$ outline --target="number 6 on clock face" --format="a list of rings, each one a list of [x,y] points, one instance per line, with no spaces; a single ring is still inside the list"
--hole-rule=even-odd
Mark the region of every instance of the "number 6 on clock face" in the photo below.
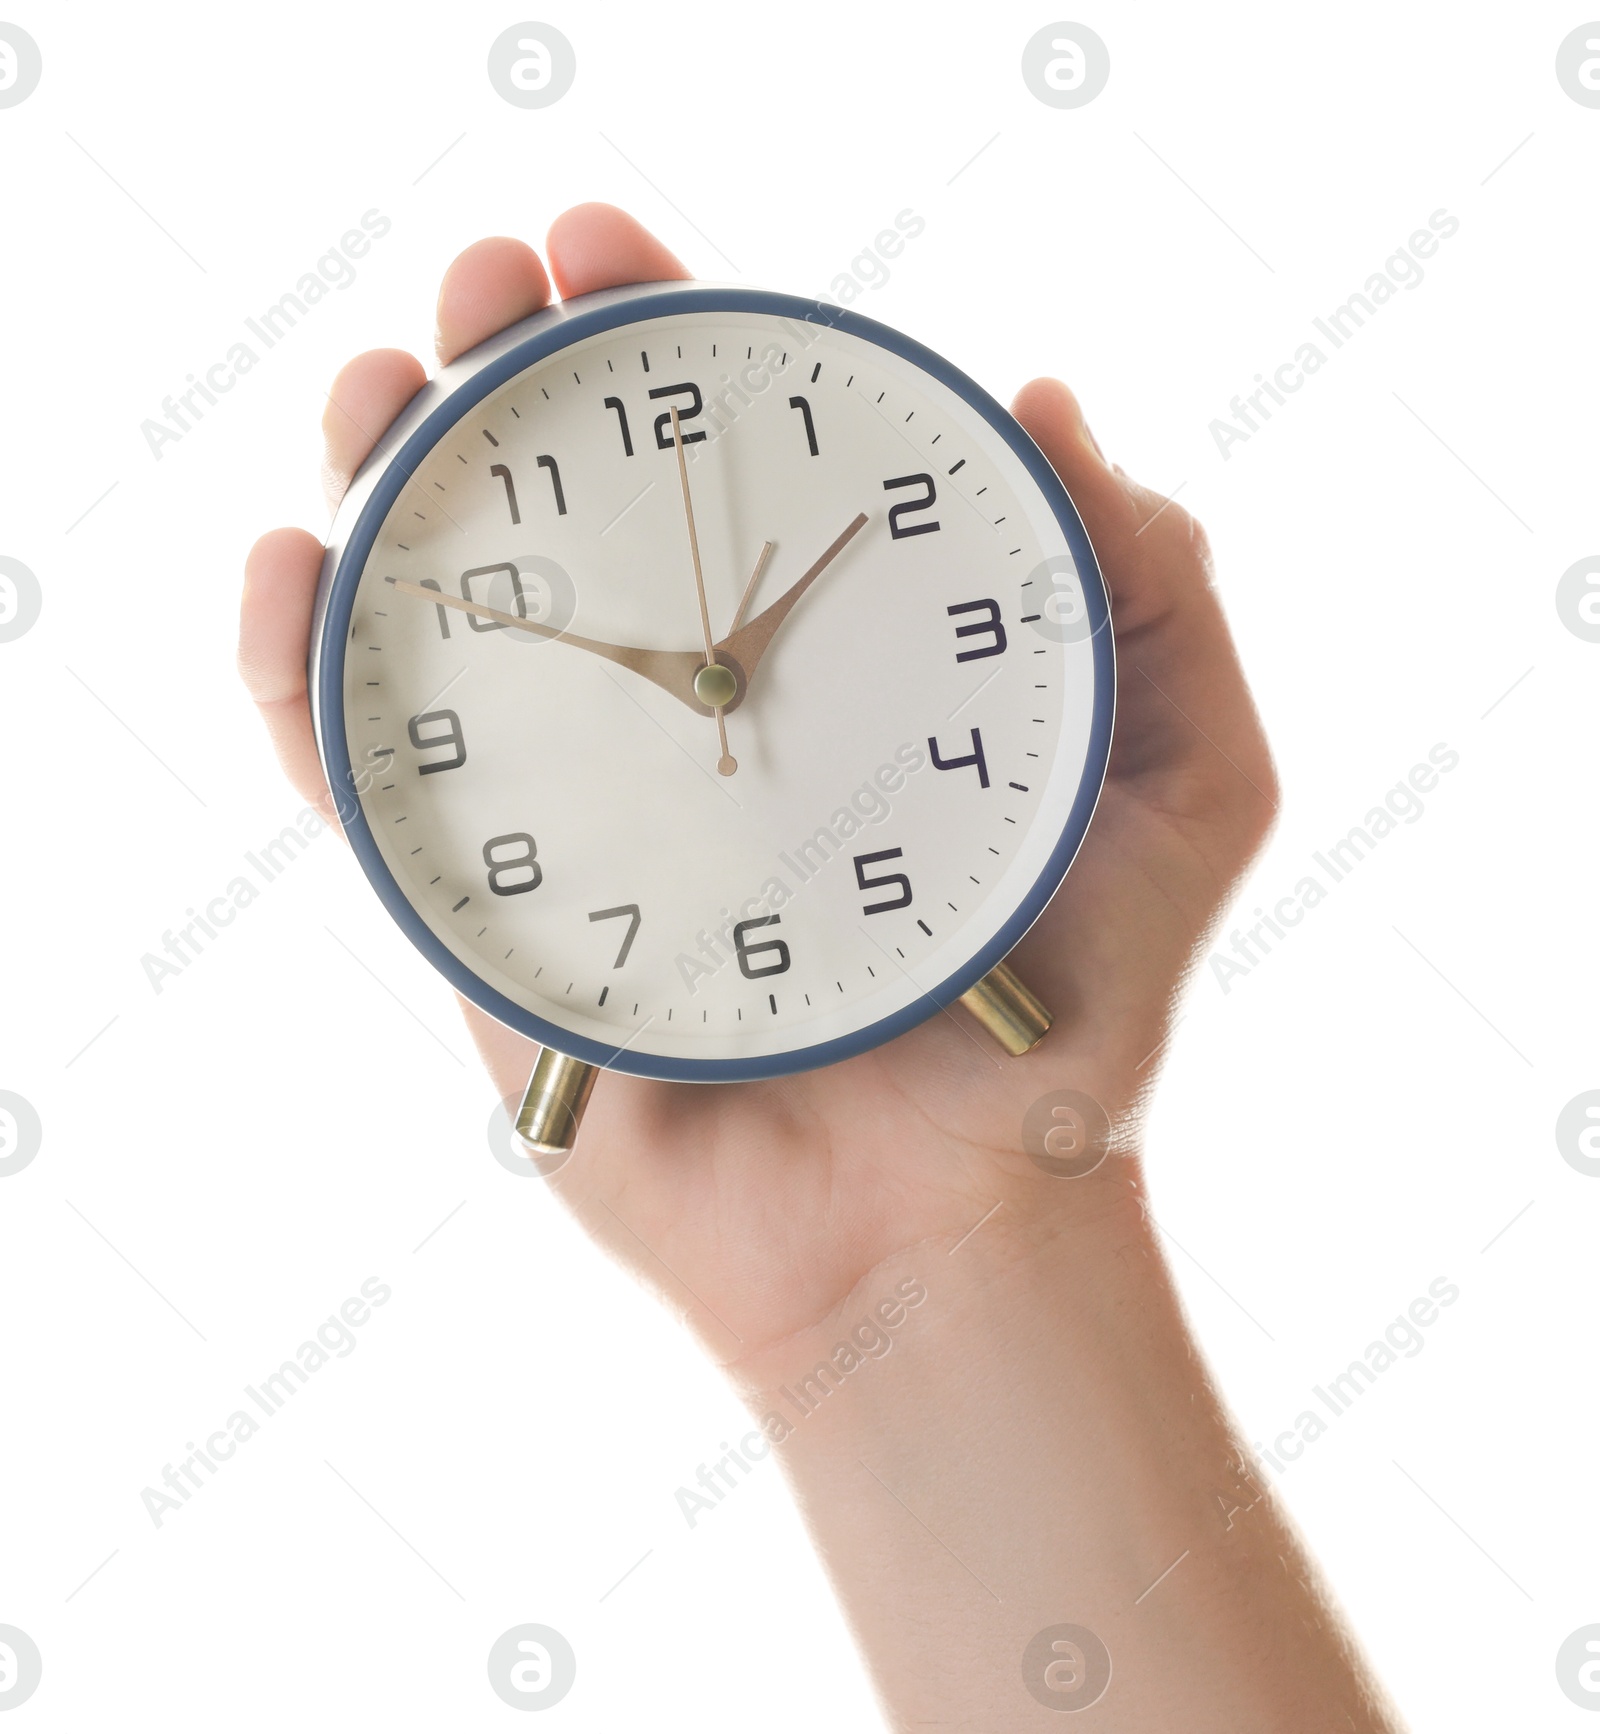
[[[709,1082],[782,1074],[841,1060],[902,1033],[971,989],[1004,959],[1056,890],[1088,826],[1109,755],[1114,673],[1106,597],[1092,551],[1068,495],[1020,426],[973,382],[911,339],[832,305],[744,289],[658,283],[582,297],[532,317],[454,363],[414,401],[350,490],[331,535],[318,601],[310,677],[319,748],[355,857],[404,933],[460,992],[507,1025],[577,1060],[652,1077]],[[1048,602],[1068,587],[1082,603],[1066,618]]]

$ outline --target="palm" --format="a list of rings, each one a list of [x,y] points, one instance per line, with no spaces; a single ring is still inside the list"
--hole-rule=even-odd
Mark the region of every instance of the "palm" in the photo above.
[[[1006,1060],[957,1009],[881,1048],[825,1070],[767,1082],[704,1089],[609,1075],[594,1094],[577,1153],[552,1182],[591,1232],[689,1316],[719,1359],[742,1360],[835,1312],[880,1260],[921,1241],[951,1245],[999,1202],[1009,1218],[1045,1219],[1073,1189],[1044,1183],[1022,1153],[1021,1120],[1044,1091],[1069,1086],[1096,1096],[1123,1127],[1151,1074],[1176,986],[1198,939],[1272,817],[1271,767],[1190,519],[1104,465],[1064,388],[1038,381],[1019,397],[1016,411],[1074,495],[1112,592],[1121,683],[1111,773],[1091,831],[1066,885],[1014,955],[1020,973],[1057,1014],[1052,1034],[1025,1060]],[[258,543],[248,569],[240,661],[292,778],[308,793],[325,793],[304,701],[304,659],[319,550],[304,533],[280,531]],[[454,265],[440,298],[440,350],[456,354],[544,302],[544,271],[524,247],[483,242]],[[551,262],[563,293],[685,273],[632,219],[603,207],[581,207],[551,231]],[[418,363],[389,351],[356,360],[336,382],[327,419],[330,484],[340,488],[373,440],[421,382]],[[535,1048],[469,1006],[468,1020],[501,1097],[521,1091]]]

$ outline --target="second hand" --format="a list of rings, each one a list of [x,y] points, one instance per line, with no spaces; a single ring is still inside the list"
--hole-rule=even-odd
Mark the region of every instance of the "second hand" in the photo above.
[[[687,525],[706,660],[706,666],[695,679],[696,696],[714,710],[721,753],[716,769],[720,775],[731,776],[738,770],[737,762],[729,751],[723,706],[736,690],[734,676],[716,662],[714,651],[677,406],[671,406],[670,417]]]
[[[731,639],[742,623],[749,603],[769,558],[774,550],[776,544],[769,540],[763,544],[747,583],[726,636]]]

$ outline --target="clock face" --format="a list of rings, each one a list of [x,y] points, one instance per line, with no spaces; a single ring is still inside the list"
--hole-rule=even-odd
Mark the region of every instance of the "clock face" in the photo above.
[[[1087,827],[1108,754],[1113,674],[1104,591],[1075,511],[1039,453],[1000,407],[930,352],[856,315],[755,291],[659,286],[590,297],[534,318],[456,364],[408,413],[399,452],[362,473],[330,544],[313,686],[325,763],[358,856],[394,915],[461,991],[507,1024],[576,1057],[649,1076],[706,1080],[771,1075],[841,1059],[920,1022],[1001,959],[1048,900]]]

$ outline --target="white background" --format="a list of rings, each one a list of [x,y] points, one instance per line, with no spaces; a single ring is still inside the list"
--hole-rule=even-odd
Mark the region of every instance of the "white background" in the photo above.
[[[1419,1731],[1584,1727],[1554,1682],[1560,1641],[1595,1620],[1593,1257],[1600,1185],[1561,1161],[1552,1131],[1562,1105],[1600,1082],[1594,1010],[1595,679],[1600,653],[1561,625],[1555,581],[1596,546],[1595,181],[1600,115],[1562,93],[1554,52],[1588,14],[1568,8],[1095,6],[1111,82],[1085,109],[1047,109],[1021,83],[1022,44],[1061,13],[1028,8],[561,7],[578,79],[553,109],[514,110],[487,83],[486,49],[520,11],[398,4],[165,11],[92,4],[7,10],[42,47],[43,83],[0,119],[5,357],[0,550],[39,575],[43,617],[0,655],[5,792],[4,1087],[38,1107],[43,1152],[0,1186],[0,1314],[4,1319],[0,1616],[40,1644],[46,1677],[19,1726],[503,1726],[483,1660],[506,1626],[539,1619],[572,1639],[580,1680],[552,1727],[870,1728],[872,1698],[772,1464],[689,1531],[673,1495],[744,1421],[686,1339],[487,1149],[490,1097],[444,990],[399,937],[337,843],[323,837],[158,996],[140,961],[295,816],[231,666],[241,560],[256,533],[280,521],[325,527],[316,485],[321,394],[349,352],[390,343],[428,354],[439,271],[484,232],[540,238],[562,207],[592,197],[632,208],[703,275],[817,293],[908,206],[928,225],[858,307],[927,341],[1002,397],[1040,371],[1072,382],[1106,451],[1203,518],[1286,786],[1279,829],[1240,903],[1276,901],[1438,741],[1461,765],[1273,954],[1225,993],[1206,967],[1194,980],[1150,1129],[1151,1191],[1198,1332],[1249,1439],[1273,1438],[1437,1276],[1461,1298],[1279,1482],[1379,1669]],[[158,1531],[139,1496],[373,1274],[394,1293],[337,1360]],[[393,231],[197,428],[154,460],[139,428],[374,206]],[[1266,427],[1222,458],[1208,427],[1441,207],[1461,229]]]

